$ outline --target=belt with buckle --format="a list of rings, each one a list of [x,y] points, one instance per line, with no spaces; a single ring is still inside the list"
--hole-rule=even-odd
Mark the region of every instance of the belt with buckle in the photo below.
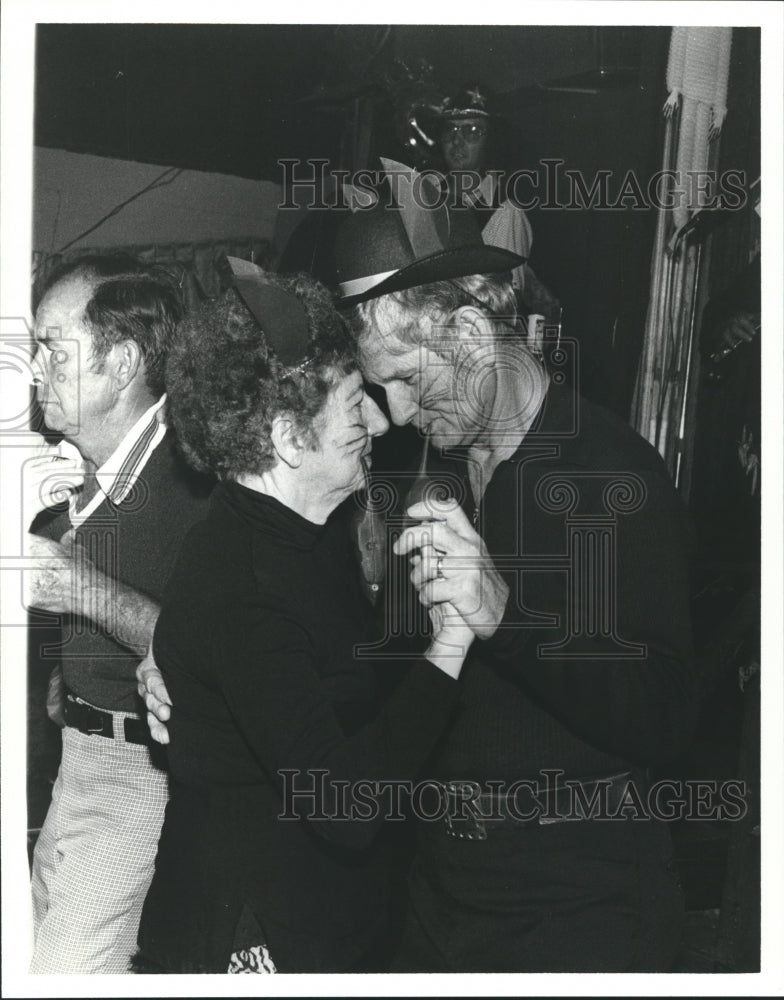
[[[447,782],[442,787],[446,809],[443,817],[447,836],[464,840],[487,840],[489,830],[498,831],[503,828],[523,828],[579,821],[592,818],[595,810],[612,814],[620,805],[633,778],[632,771],[605,777],[586,779],[561,779],[558,784],[551,786],[531,781],[514,782],[515,792],[480,792],[478,784],[470,782]]]
[[[146,722],[138,716],[124,717],[121,725],[122,735],[115,735],[115,715],[110,711],[102,710],[78,700],[71,694],[67,694],[64,709],[65,724],[87,735],[93,735],[139,745],[151,746],[152,740]]]

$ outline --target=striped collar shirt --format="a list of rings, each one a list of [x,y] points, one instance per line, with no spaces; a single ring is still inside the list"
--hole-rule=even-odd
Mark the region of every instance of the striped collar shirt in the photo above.
[[[95,476],[99,488],[95,496],[79,511],[76,506],[77,496],[72,495],[69,507],[69,517],[73,525],[81,524],[107,499],[114,505],[119,505],[126,499],[152,454],[166,434],[166,424],[159,419],[159,412],[165,404],[165,394],[144,413],[127,433],[116,450],[96,472]]]

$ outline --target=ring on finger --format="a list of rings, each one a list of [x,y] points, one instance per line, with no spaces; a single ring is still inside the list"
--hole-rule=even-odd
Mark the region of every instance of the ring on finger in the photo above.
[[[436,559],[436,579],[442,580],[445,579],[442,569],[443,565],[444,557],[443,555],[438,555]]]

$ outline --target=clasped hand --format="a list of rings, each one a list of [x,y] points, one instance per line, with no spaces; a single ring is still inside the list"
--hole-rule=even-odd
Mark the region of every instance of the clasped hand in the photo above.
[[[412,554],[410,579],[417,590],[422,604],[430,608],[445,603],[451,604],[475,635],[481,638],[488,638],[493,635],[503,616],[509,593],[509,589],[496,569],[481,536],[476,532],[455,499],[443,502],[429,501],[414,504],[407,512],[410,517],[423,520],[421,524],[405,529],[393,548],[397,555]]]

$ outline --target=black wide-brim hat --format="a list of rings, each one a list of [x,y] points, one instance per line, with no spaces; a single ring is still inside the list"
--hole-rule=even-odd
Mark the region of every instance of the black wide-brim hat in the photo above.
[[[508,272],[525,263],[526,259],[505,249],[483,243],[481,233],[470,212],[458,209],[450,214],[445,207],[430,209],[406,195],[408,190],[401,186],[399,204],[378,204],[370,209],[355,211],[338,229],[335,241],[335,270],[342,306],[350,306],[391,293],[439,281],[479,274]]]

